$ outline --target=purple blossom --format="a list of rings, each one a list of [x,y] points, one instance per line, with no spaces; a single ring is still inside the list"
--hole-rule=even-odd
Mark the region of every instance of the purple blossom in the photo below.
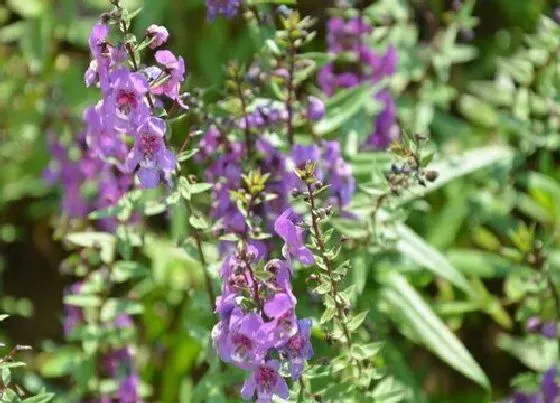
[[[362,40],[362,36],[371,33],[371,27],[367,24],[359,17],[354,17],[347,21],[340,17],[332,17],[327,24],[327,32],[328,30],[327,40],[329,51],[334,53],[347,52],[355,52],[359,50]]]
[[[356,56],[356,62],[343,64],[342,69],[338,64],[335,70],[335,62],[327,63],[318,73],[318,84],[327,96],[333,96],[338,89],[352,88],[367,81],[376,83],[393,75],[396,70],[398,59],[396,48],[390,45],[384,54],[379,54],[370,49],[364,42],[362,36],[370,33],[372,29],[359,18],[352,18],[346,21],[339,17],[332,17],[327,26],[327,40],[330,51],[334,53],[349,52]],[[398,129],[396,123],[396,107],[393,99],[386,89],[375,95],[376,100],[382,102],[384,106],[383,110],[376,118],[374,124],[374,130],[367,139],[364,145],[365,148],[385,149],[398,135]]]
[[[225,362],[231,362],[235,365],[243,369],[249,369],[254,365],[263,361],[268,347],[264,342],[261,334],[264,323],[262,317],[255,313],[246,314],[237,307],[232,312],[229,321],[229,326],[227,333],[220,335],[225,338],[217,343],[220,356]]]
[[[316,121],[320,120],[324,117],[325,113],[325,106],[322,100],[318,98],[310,96],[308,98],[308,102],[306,114],[307,118],[312,121]]]
[[[278,372],[280,364],[277,360],[271,360],[267,362],[256,366],[251,374],[243,386],[241,393],[242,397],[246,400],[252,399],[256,393],[258,403],[272,402],[273,395],[276,395],[286,400],[289,396],[288,385]]]
[[[183,82],[185,73],[185,64],[182,57],[177,57],[171,52],[167,50],[158,50],[154,56],[157,63],[163,66],[163,70],[166,75],[166,79],[159,83],[151,89],[152,93],[159,96],[163,95],[173,100],[180,101],[179,91],[181,83]]]
[[[528,333],[538,333],[540,329],[542,324],[541,319],[537,316],[532,316],[527,320],[526,325],[526,329]]]
[[[367,139],[365,144],[365,148],[385,149],[390,145],[390,143],[398,138],[398,128],[396,122],[396,105],[390,94],[386,91],[381,91],[376,96],[377,100],[383,103],[384,107],[380,114],[378,115],[374,126],[374,130]]]
[[[233,17],[237,15],[239,11],[241,0],[206,0],[207,13],[207,17],[209,21],[213,20],[219,15],[223,15],[227,17]]]
[[[135,372],[121,381],[119,385],[117,393],[119,403],[139,403],[140,401],[138,394],[138,385],[139,381],[138,376]]]
[[[296,225],[299,221],[296,214],[290,209],[286,209],[276,220],[274,224],[274,231],[284,240],[285,244],[283,248],[283,254],[286,259],[296,259],[306,266],[314,264],[314,258],[312,252],[305,246],[303,237],[304,233],[304,229]]]
[[[146,34],[147,37],[152,40],[149,46],[152,50],[166,43],[169,37],[169,34],[166,27],[153,24],[147,27]]]
[[[297,333],[290,338],[284,347],[283,351],[287,356],[289,365],[289,369],[293,380],[299,379],[304,369],[304,363],[313,357],[313,349],[310,340],[311,334],[312,322],[308,317],[307,319],[298,320],[298,328]]]
[[[143,100],[149,89],[148,83],[146,79],[142,74],[130,71],[124,68],[121,68],[110,73],[110,86],[111,90],[104,103],[107,115],[114,119],[113,126],[127,132],[136,127],[137,123],[143,120],[151,113]]]
[[[554,368],[549,368],[543,375],[541,382],[540,389],[534,393],[529,393],[516,390],[508,401],[508,403],[556,403],[560,395],[560,387],[557,378],[557,370]]]
[[[146,188],[152,188],[157,186],[163,177],[169,183],[171,173],[175,170],[176,160],[174,155],[166,146],[164,140],[165,127],[166,125],[164,120],[159,118],[151,117],[144,121],[138,128],[135,137],[135,144],[127,159],[126,168],[130,173],[138,166],[138,177],[142,186]]]
[[[552,340],[557,338],[557,325],[556,321],[548,321],[544,323],[543,323],[541,327],[540,332],[545,338],[550,339]]]
[[[124,140],[123,134],[119,133],[110,122],[111,118],[106,112],[103,102],[101,100],[96,106],[85,109],[83,120],[86,126],[85,136],[89,150],[92,155],[101,159],[113,157],[119,161],[123,161],[129,151]]]

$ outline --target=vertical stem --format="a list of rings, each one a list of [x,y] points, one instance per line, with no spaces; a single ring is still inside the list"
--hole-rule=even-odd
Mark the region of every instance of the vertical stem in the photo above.
[[[210,301],[210,305],[212,308],[213,313],[216,309],[215,303],[216,299],[213,291],[211,278],[209,274],[208,268],[205,257],[202,247],[202,242],[198,230],[194,230],[194,237],[196,244],[205,279],[205,284],[207,292]]]
[[[287,116],[287,135],[290,146],[294,146],[294,129],[293,124],[294,110],[293,106],[294,100],[294,87],[295,65],[295,45],[293,39],[290,38],[289,59],[288,73],[287,92],[286,104]]]
[[[323,240],[323,236],[318,221],[316,214],[316,206],[315,195],[311,184],[307,183],[307,187],[311,206],[312,226],[315,238],[324,264],[327,269],[328,276],[330,280],[332,292],[332,296],[337,310],[337,317],[345,336],[348,347],[350,350],[352,347],[352,341],[350,332],[345,321],[344,307],[340,304],[339,297],[338,283],[334,278],[334,270],[332,262],[329,258],[326,257],[325,245]]]

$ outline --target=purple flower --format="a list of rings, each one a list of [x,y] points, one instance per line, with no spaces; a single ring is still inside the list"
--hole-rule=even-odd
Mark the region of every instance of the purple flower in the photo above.
[[[115,118],[114,126],[127,132],[136,125],[131,125],[129,121],[134,119],[139,121],[150,113],[144,102],[144,98],[149,89],[148,83],[146,79],[142,74],[130,71],[124,68],[112,71],[109,78],[111,91],[106,100],[105,107],[108,115]]]
[[[325,113],[325,105],[321,99],[311,96],[308,99],[308,103],[307,108],[306,115],[309,120],[316,121],[320,120],[324,117]]]
[[[94,24],[88,40],[90,50],[94,58],[98,59],[103,56],[108,56],[107,52],[108,48],[107,39],[109,32],[109,28],[106,24]]]
[[[230,362],[243,369],[249,369],[253,366],[262,362],[266,354],[267,346],[264,341],[260,332],[264,322],[260,315],[253,313],[246,314],[236,307],[232,312],[229,322],[229,327],[227,333],[222,335],[223,339],[217,341],[220,356],[225,362]]]
[[[126,168],[130,173],[139,165],[138,177],[142,186],[146,188],[152,188],[157,186],[163,175],[165,180],[169,182],[171,173],[175,170],[176,160],[174,154],[166,148],[164,140],[165,126],[165,120],[151,116],[142,123],[137,130],[135,138],[135,144],[127,159]]]
[[[297,319],[295,313],[295,302],[292,295],[282,293],[278,293],[268,300],[264,306],[264,312],[271,321],[262,326],[262,335],[268,344],[275,348],[278,348],[285,344],[297,331]]]
[[[223,15],[227,17],[232,17],[237,15],[239,11],[240,4],[240,0],[206,0],[207,13],[207,18],[211,21],[215,19],[219,15]]]
[[[121,133],[117,132],[112,124],[110,124],[111,118],[107,113],[102,100],[95,107],[91,107],[85,110],[83,119],[85,123],[86,127],[85,135],[88,146],[92,155],[101,159],[114,157],[121,162],[126,156],[128,150]]]
[[[557,376],[557,372],[556,368],[549,368],[543,375],[540,388],[536,393],[530,393],[518,391],[516,390],[508,401],[510,403],[556,403],[560,395],[560,388],[556,378]]]
[[[528,333],[538,333],[541,327],[542,322],[541,322],[540,318],[536,316],[532,316],[527,320],[526,325],[526,329]]]
[[[286,382],[278,372],[280,364],[277,360],[271,360],[255,367],[253,371],[243,386],[241,393],[242,397],[246,400],[252,399],[256,394],[258,403],[272,402],[273,395],[277,395],[281,398],[286,399],[290,396]]]
[[[163,26],[152,24],[147,28],[146,32],[146,36],[153,41],[149,45],[150,49],[154,49],[166,43],[168,39],[169,35],[167,29]]]
[[[159,96],[163,95],[173,100],[180,100],[179,94],[180,86],[184,79],[185,71],[185,64],[182,57],[177,57],[171,52],[167,50],[158,50],[154,56],[156,61],[164,67],[164,71],[166,74],[166,79],[151,89],[152,93]]]
[[[119,403],[139,403],[140,401],[138,394],[138,375],[135,373],[130,375],[121,381],[119,385],[117,393]]]
[[[557,370],[554,368],[549,368],[544,374],[541,383],[541,388],[545,403],[555,403],[560,395],[560,388],[557,382]]]
[[[367,148],[384,149],[388,147],[392,141],[398,137],[398,128],[396,124],[396,105],[390,94],[386,91],[381,91],[376,95],[376,99],[384,104],[384,108],[377,117],[374,127],[374,132],[368,137],[364,146]]]
[[[312,324],[311,319],[307,318],[306,319],[298,320],[298,332],[288,340],[283,350],[287,356],[289,365],[289,369],[293,380],[299,379],[303,371],[305,362],[313,356],[313,349],[310,340]]]
[[[297,217],[293,210],[287,208],[276,220],[274,224],[274,231],[284,240],[285,244],[283,248],[283,254],[285,258],[289,260],[293,258],[301,262],[303,265],[308,266],[314,264],[314,258],[312,252],[305,246],[303,237],[304,231],[302,228],[296,225]]]
[[[550,339],[556,339],[557,335],[557,323],[554,321],[550,321],[543,323],[541,327],[540,332],[545,338]]]
[[[371,27],[367,24],[359,17],[352,18],[346,22],[340,17],[332,17],[327,24],[327,32],[328,30],[327,40],[329,51],[335,53],[357,51],[361,43],[361,38],[362,36],[371,32]]]

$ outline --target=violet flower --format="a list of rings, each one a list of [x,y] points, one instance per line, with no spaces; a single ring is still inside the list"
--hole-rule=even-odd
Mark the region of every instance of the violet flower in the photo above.
[[[147,37],[153,41],[149,44],[149,48],[154,49],[166,43],[169,37],[169,34],[166,27],[153,24],[147,27],[146,34]]]
[[[138,127],[135,138],[135,144],[127,159],[126,168],[131,173],[138,165],[138,177],[142,186],[146,188],[152,188],[157,186],[163,177],[165,181],[169,182],[171,173],[175,170],[176,160],[174,155],[166,146],[164,140],[164,135],[166,127],[165,121],[159,118],[151,117],[147,119]]]
[[[284,240],[285,244],[283,248],[283,255],[287,260],[294,259],[300,261],[303,265],[308,266],[314,264],[314,257],[311,251],[305,246],[303,237],[304,233],[304,229],[296,225],[298,221],[295,213],[290,209],[286,209],[276,220],[274,224],[274,228],[277,234]]]
[[[281,376],[278,371],[281,364],[276,360],[271,360],[267,362],[256,366],[251,374],[243,386],[241,393],[242,397],[246,400],[252,399],[256,393],[257,402],[262,403],[272,402],[273,395],[277,395],[281,398],[286,399],[289,397],[289,393],[286,381]]]
[[[239,11],[241,0],[206,0],[207,13],[207,17],[209,21],[213,21],[218,15],[222,15],[229,18],[233,17],[237,15]]]

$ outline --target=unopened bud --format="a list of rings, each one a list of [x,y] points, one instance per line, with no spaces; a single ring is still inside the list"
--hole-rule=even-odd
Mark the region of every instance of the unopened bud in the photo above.
[[[434,182],[438,178],[439,174],[437,171],[433,171],[427,171],[425,175],[426,179],[430,182]]]

